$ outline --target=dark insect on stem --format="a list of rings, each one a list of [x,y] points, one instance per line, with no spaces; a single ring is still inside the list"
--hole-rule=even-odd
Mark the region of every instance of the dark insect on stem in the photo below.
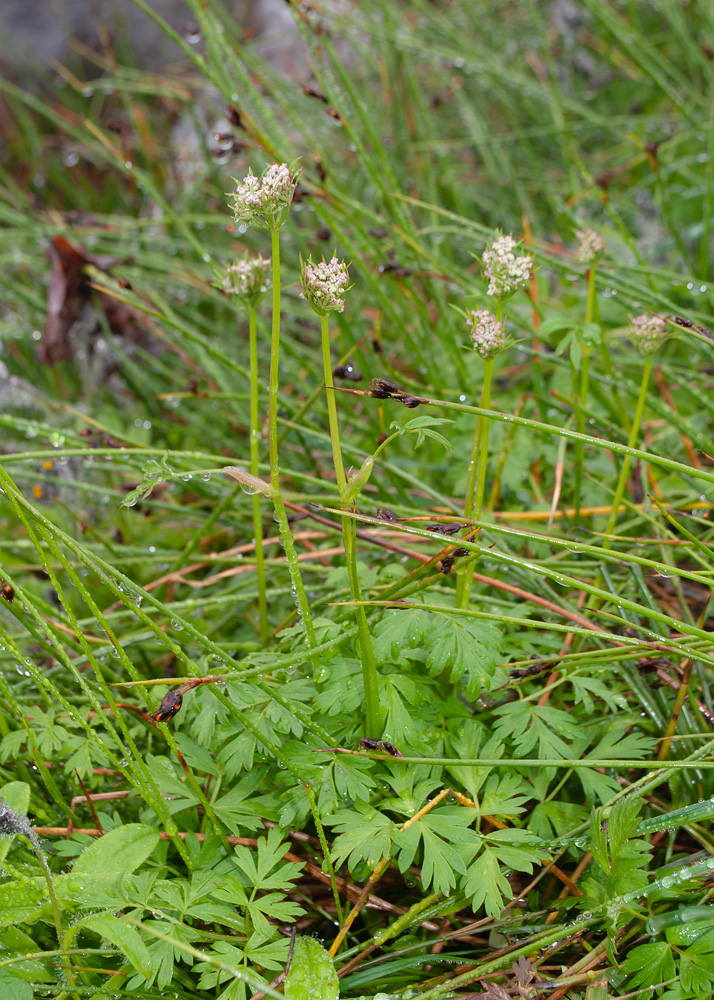
[[[357,382],[363,380],[363,375],[361,371],[353,366],[350,362],[346,364],[338,366],[334,368],[332,374],[334,378],[341,378]]]
[[[712,339],[711,331],[707,327],[695,324],[690,320],[684,317],[677,315],[673,315],[665,318],[669,319],[677,325],[686,329],[693,329],[709,339]]]
[[[534,676],[543,672],[549,668],[547,664],[538,663],[526,668],[517,668],[510,671],[509,676],[514,679],[521,679]]]
[[[0,596],[9,603],[13,603],[15,596],[15,591],[11,584],[3,578],[0,582]]]
[[[365,737],[359,739],[359,746],[364,749],[371,750],[376,750],[380,749],[380,741],[376,739]]]
[[[163,698],[158,709],[148,717],[154,722],[166,722],[172,719],[179,711],[182,705],[183,697],[181,692],[177,689],[168,692]]]
[[[378,507],[376,510],[375,516],[383,520],[391,522],[396,522],[399,520],[394,513],[390,509],[386,508]]]
[[[426,530],[445,535],[455,535],[463,526],[461,522],[448,522],[446,523],[428,524]]]
[[[375,739],[367,737],[364,737],[359,740],[360,747],[367,750],[382,750],[392,756],[397,757],[403,757],[403,755],[392,743],[382,740]]]

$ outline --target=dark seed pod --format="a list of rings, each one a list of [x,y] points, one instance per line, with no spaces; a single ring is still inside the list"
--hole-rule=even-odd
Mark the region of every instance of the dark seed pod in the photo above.
[[[158,709],[149,718],[155,722],[166,722],[173,718],[178,712],[182,705],[183,698],[180,692],[176,690],[172,690],[167,693],[162,700]]]
[[[447,556],[442,559],[439,567],[439,571],[445,575],[451,574],[450,573],[453,568],[455,560],[453,556]]]
[[[15,591],[11,584],[3,578],[0,582],[0,594],[4,600],[11,604],[14,600],[15,596]]]
[[[374,398],[384,399],[391,398],[394,394],[399,392],[398,387],[393,383],[381,378],[373,378],[369,384],[369,394]]]
[[[415,408],[419,406],[422,401],[420,398],[406,395],[399,398],[405,407],[410,408]]]
[[[383,750],[392,756],[400,758],[404,755],[392,744],[386,741],[381,741],[381,746]]]
[[[399,521],[394,513],[390,509],[378,507],[376,510],[376,517],[380,518],[386,521],[395,522]]]
[[[363,749],[374,750],[378,750],[380,747],[380,741],[376,739],[364,737],[359,740],[359,744]]]
[[[466,548],[460,547],[454,550],[453,555],[456,558],[463,557],[468,555],[470,550]]]

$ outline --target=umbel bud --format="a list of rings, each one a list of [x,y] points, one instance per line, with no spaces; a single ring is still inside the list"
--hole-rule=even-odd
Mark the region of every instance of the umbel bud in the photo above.
[[[467,322],[474,348],[484,360],[492,360],[506,345],[503,323],[486,309],[472,311],[467,318]]]
[[[496,297],[502,301],[508,298],[529,281],[533,260],[532,255],[516,256],[514,251],[518,248],[516,242],[511,235],[501,235],[495,239],[492,245],[484,251],[482,259],[483,273],[489,282],[488,289],[488,294]]]
[[[665,320],[659,316],[644,313],[633,319],[629,328],[629,336],[639,352],[644,355],[652,354],[662,345],[669,335]]]
[[[241,181],[236,182],[236,188],[232,195],[235,221],[246,224],[254,223],[272,232],[277,232],[286,221],[292,201],[300,172],[296,163],[290,165],[284,163],[268,166],[259,179],[251,172]]]
[[[225,276],[220,286],[226,293],[242,300],[251,308],[256,308],[270,288],[269,278],[271,266],[271,260],[260,256],[252,257],[246,253],[242,258],[226,268]]]
[[[347,264],[333,255],[330,261],[323,260],[315,264],[310,257],[307,262],[302,261],[301,275],[302,293],[317,314],[324,317],[334,312],[343,312],[345,304],[345,294],[348,289],[349,275]]]
[[[601,234],[594,230],[590,229],[588,230],[576,230],[575,235],[578,241],[578,247],[576,253],[576,260],[580,263],[589,265],[595,262],[603,253],[605,249],[605,241]]]

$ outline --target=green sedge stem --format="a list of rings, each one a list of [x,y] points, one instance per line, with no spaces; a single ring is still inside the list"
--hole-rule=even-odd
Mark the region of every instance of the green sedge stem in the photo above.
[[[256,316],[256,308],[250,307],[249,312],[250,417],[250,472],[255,476],[259,476],[259,397]],[[268,637],[268,625],[264,560],[263,534],[260,493],[253,496],[253,520],[255,543],[255,553],[258,588],[259,616],[259,631],[262,644],[266,644]]]
[[[365,735],[373,737],[381,736],[377,669],[365,609],[361,604],[355,608],[365,699]],[[337,412],[331,363],[328,316],[322,316],[321,321],[322,350],[330,433],[336,480],[340,496],[342,510],[348,509],[349,505],[346,499],[347,485],[341,449]],[[342,516],[342,534],[352,599],[358,602],[362,599],[356,560],[356,521]]]
[[[482,509],[488,457],[488,446],[490,422],[488,417],[481,415],[478,420],[472,448],[466,497],[465,517],[480,519]],[[489,409],[492,378],[494,366],[494,358],[485,360],[480,406],[483,409]],[[464,575],[460,594],[457,594],[457,607],[468,608],[473,578],[472,571]],[[499,319],[503,309],[499,302],[497,314]],[[474,491],[473,481],[474,471],[476,471],[476,483]]]
[[[277,421],[279,382],[280,314],[280,265],[279,230],[271,232],[272,256],[272,323],[269,392],[269,453],[270,475],[275,513],[295,595],[298,612],[304,624],[308,647],[314,647],[317,643],[311,613],[305,590],[285,508],[280,491],[280,481],[278,455],[278,438]]]
[[[325,835],[313,789],[309,783],[305,783],[306,790],[322,851],[324,865],[329,875],[337,914],[338,925],[341,925],[343,920],[343,913],[336,880],[334,868],[331,857],[328,843]]]

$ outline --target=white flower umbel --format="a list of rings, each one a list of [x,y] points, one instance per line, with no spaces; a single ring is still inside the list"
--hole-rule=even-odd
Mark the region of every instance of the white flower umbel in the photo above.
[[[496,297],[503,301],[514,293],[529,281],[533,260],[532,255],[516,256],[517,244],[511,235],[502,235],[497,238],[491,246],[484,251],[482,260],[484,274],[489,281],[488,294]]]
[[[575,235],[578,241],[578,247],[576,253],[576,260],[581,263],[589,265],[596,261],[603,253],[605,249],[605,241],[601,234],[592,229],[587,230],[576,230]]]
[[[252,308],[256,308],[270,288],[270,278],[271,260],[260,256],[252,257],[245,253],[245,256],[226,268],[225,276],[220,286],[225,292],[240,299]]]
[[[242,181],[236,181],[236,188],[232,195],[234,216],[237,222],[247,224],[254,223],[272,232],[277,232],[286,221],[299,176],[299,171],[295,164],[291,165],[284,163],[268,166],[259,180],[251,171]]]
[[[632,320],[629,330],[630,338],[639,352],[644,355],[652,354],[662,345],[669,335],[665,320],[659,316],[644,313]]]
[[[472,311],[467,318],[467,323],[474,348],[484,360],[494,359],[506,345],[503,323],[496,318],[491,312],[485,309]]]
[[[343,312],[345,303],[345,295],[348,288],[349,277],[348,268],[345,262],[334,256],[330,261],[322,261],[314,264],[311,259],[302,263],[301,277],[303,294],[317,314],[324,317],[334,312]]]

